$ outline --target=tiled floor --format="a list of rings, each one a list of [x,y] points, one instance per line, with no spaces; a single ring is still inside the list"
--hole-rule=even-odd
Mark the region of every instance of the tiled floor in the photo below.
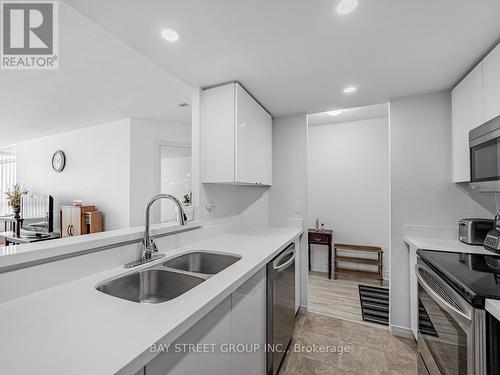
[[[358,284],[371,285],[380,287],[380,282],[370,279],[362,279],[353,277],[349,278],[343,276],[336,280],[332,279],[328,279],[327,273],[309,272],[309,311],[315,312],[342,319],[354,321],[362,321],[360,301],[359,298]],[[384,281],[383,287],[388,288],[388,281]]]
[[[364,324],[351,322],[313,313],[298,315],[294,334],[289,352],[286,356],[280,370],[279,375],[316,375],[331,374],[354,375],[394,375],[398,374],[407,375],[413,375],[417,373],[416,366],[416,346],[414,341],[392,336],[387,329],[369,326]],[[349,348],[349,352],[340,353],[338,347]],[[328,352],[320,352],[321,348],[330,348]],[[338,352],[333,352],[334,345]]]

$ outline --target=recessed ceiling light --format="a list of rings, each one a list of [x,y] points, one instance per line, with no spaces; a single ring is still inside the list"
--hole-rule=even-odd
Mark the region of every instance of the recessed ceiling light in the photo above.
[[[356,8],[358,4],[358,0],[342,0],[338,2],[336,9],[338,13],[344,15],[352,12]]]
[[[179,40],[180,38],[180,33],[176,30],[174,28],[168,27],[167,28],[163,28],[161,31],[161,36],[166,40],[170,42],[175,42]]]
[[[355,86],[347,86],[349,87],[345,87],[343,91],[345,94],[349,94],[353,93],[357,91],[357,87]]]
[[[337,116],[343,113],[345,111],[342,109],[337,109],[339,110],[335,110],[327,111],[326,114],[330,116]]]

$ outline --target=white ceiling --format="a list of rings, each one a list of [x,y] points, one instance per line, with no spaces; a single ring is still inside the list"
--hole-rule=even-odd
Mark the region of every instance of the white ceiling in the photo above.
[[[370,105],[359,107],[345,109],[340,115],[335,116],[331,116],[324,112],[308,115],[308,126],[326,125],[340,123],[344,123],[354,121],[358,121],[376,118],[388,117],[388,103],[381,103],[383,104]]]
[[[191,88],[186,84],[109,33],[63,2],[60,2],[60,51],[59,55],[60,69],[53,71],[16,71],[0,70],[0,146],[19,142],[24,140],[98,124],[128,117],[133,117],[168,120],[179,123],[190,123],[190,107],[180,108],[178,104],[184,102],[190,102]]]
[[[146,2],[134,0],[66,0],[100,25],[190,85],[208,86],[226,81],[239,80],[274,116],[301,112],[312,113],[326,110],[332,107],[351,107],[384,102],[391,98],[451,88],[500,38],[500,0],[360,0],[360,5],[352,14],[341,16],[334,11],[335,0],[258,0],[246,1],[224,0],[150,0]],[[180,43],[170,45],[160,38],[159,29],[164,26],[172,26],[181,31],[182,39]],[[359,92],[346,98],[341,89],[348,84],[359,85]]]

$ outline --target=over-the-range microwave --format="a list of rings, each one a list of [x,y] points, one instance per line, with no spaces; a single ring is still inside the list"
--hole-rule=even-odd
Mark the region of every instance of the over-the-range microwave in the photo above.
[[[480,126],[475,128],[469,132],[470,161],[471,183],[471,188],[473,191],[486,192],[500,192],[500,115]]]

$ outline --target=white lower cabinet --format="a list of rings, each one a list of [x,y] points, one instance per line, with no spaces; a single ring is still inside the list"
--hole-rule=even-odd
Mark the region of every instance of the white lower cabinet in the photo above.
[[[227,375],[231,374],[231,365],[229,355],[219,352],[220,345],[228,343],[230,339],[231,327],[231,297],[228,297],[205,316],[171,345],[168,352],[162,353],[153,359],[146,367],[146,375],[189,375],[187,374]],[[216,348],[212,352],[208,346],[207,353],[197,349],[189,352],[188,344],[205,344],[210,345],[214,344]]]
[[[410,303],[410,327],[415,339],[417,339],[418,331],[418,285],[416,276],[415,267],[417,263],[417,254],[416,256],[417,247],[407,244],[409,252],[409,283],[410,291],[409,289]]]
[[[242,374],[255,375],[265,375],[266,365],[266,357],[264,351],[252,351],[250,345],[259,344],[262,349],[266,342],[266,266],[251,278],[205,316],[171,345],[168,352],[159,353],[145,368],[145,374],[150,375],[186,375],[191,374],[218,375]],[[195,345],[192,351],[187,351],[189,343]],[[246,351],[250,348],[250,352],[239,353],[240,349]]]
[[[264,267],[256,274],[232,294],[232,303],[231,342],[237,345],[235,353],[231,353],[231,373],[242,375],[264,375],[266,370],[266,353],[262,350],[253,350],[251,345],[259,345],[259,349],[263,349],[266,343],[266,268]],[[244,351],[240,353],[243,348]]]
[[[300,289],[301,287],[300,282],[301,268],[300,270],[302,260],[301,257],[301,240],[299,239],[295,241],[295,248],[296,246],[295,252],[296,256],[295,261],[295,313],[297,313],[300,307],[300,301],[301,293]]]

